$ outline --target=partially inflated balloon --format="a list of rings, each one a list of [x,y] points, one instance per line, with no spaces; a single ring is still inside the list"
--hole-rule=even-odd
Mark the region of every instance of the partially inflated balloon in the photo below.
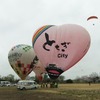
[[[25,79],[28,74],[33,70],[34,64],[36,64],[38,60],[36,55],[35,54],[34,50],[33,50],[32,46],[27,45],[23,44],[18,44],[20,45],[17,45],[10,49],[12,50],[9,51],[8,58],[9,62],[11,66],[13,69],[21,79]]]
[[[33,71],[34,71],[36,76],[39,81],[42,81],[43,79],[43,77],[46,72],[45,68],[43,66],[39,60],[38,61],[35,65],[34,64]]]
[[[43,65],[44,66],[45,66],[47,72],[51,79],[55,79],[59,77],[59,75],[63,73],[63,72],[67,70],[77,63],[87,52],[90,46],[90,36],[86,29],[79,25],[71,24],[64,24],[66,25],[57,26],[51,25],[47,25],[42,27],[36,31],[32,39],[32,41],[33,47],[39,59]]]

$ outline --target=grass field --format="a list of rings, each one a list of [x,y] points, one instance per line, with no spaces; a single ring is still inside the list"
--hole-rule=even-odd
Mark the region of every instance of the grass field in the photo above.
[[[100,100],[100,84],[91,84],[90,86],[87,84],[59,84],[59,87],[57,88],[42,88],[31,90],[17,90],[17,88],[15,87],[0,87],[0,100]]]

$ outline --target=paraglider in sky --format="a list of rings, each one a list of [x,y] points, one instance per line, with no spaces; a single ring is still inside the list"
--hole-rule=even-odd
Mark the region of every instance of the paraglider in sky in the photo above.
[[[32,47],[33,46],[31,46],[24,44],[20,44],[18,45],[17,45],[10,49],[12,50],[9,51],[8,58],[9,62],[11,66],[13,69],[22,80],[24,80],[31,71],[33,70],[34,64],[36,64],[38,60],[34,51]]]
[[[87,21],[95,19],[99,19],[98,18],[97,16],[91,16],[87,18]],[[94,22],[93,25],[95,25]]]
[[[76,64],[87,52],[90,46],[90,36],[87,30],[81,26],[80,25],[70,24],[66,24],[64,25],[58,26],[50,25],[46,25],[37,30],[33,36],[32,41],[33,46],[34,50],[36,53],[39,59],[45,68],[48,74],[51,79],[57,79],[62,73],[70,68]]]
[[[87,21],[91,19],[98,19],[98,17],[96,16],[91,16],[87,18]]]
[[[38,63],[35,64],[33,68],[33,72],[35,73],[36,77],[39,81],[42,81],[45,73],[46,73],[46,71],[42,64],[41,64],[39,60]]]

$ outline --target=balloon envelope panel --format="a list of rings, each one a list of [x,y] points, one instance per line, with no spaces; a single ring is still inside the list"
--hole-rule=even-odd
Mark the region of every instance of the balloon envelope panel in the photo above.
[[[33,71],[38,79],[38,80],[42,81],[43,77],[43,76],[46,72],[45,68],[43,66],[39,60],[37,64],[35,64],[34,68],[33,66]]]

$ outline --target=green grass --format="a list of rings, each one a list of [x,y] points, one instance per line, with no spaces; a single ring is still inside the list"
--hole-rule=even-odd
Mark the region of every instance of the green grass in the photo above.
[[[100,84],[91,84],[91,86],[90,86],[87,84],[59,84],[59,87],[57,88],[41,88],[33,90],[27,90],[21,91],[23,90],[17,90],[17,88],[15,87],[0,87],[0,100],[100,100]]]

